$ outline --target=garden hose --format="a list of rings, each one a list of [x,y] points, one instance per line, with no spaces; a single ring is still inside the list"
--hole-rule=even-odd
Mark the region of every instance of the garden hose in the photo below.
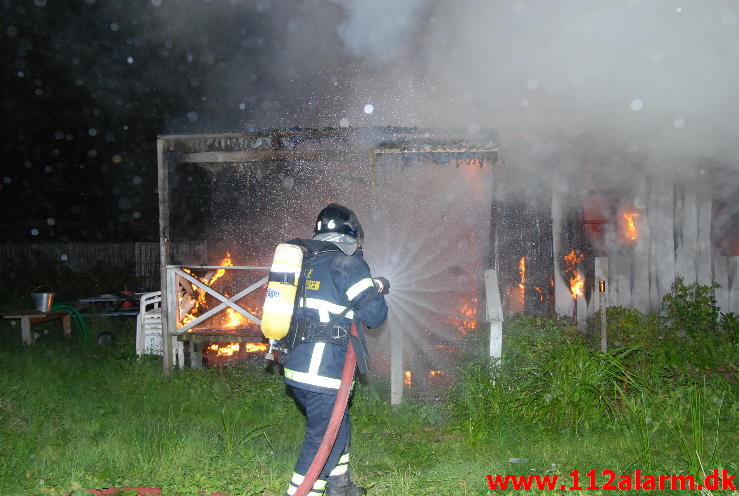
[[[92,337],[90,329],[86,321],[76,307],[71,304],[63,303],[55,303],[52,310],[65,312],[69,314],[74,322],[74,326],[77,331],[84,340],[88,340]]]

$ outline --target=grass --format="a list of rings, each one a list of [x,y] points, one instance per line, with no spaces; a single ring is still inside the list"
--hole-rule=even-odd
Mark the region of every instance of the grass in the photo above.
[[[668,366],[645,365],[652,356],[633,337],[627,347],[604,355],[566,325],[549,320],[528,318],[509,322],[505,329],[507,345],[503,371],[491,369],[482,359],[472,357],[463,366],[445,404],[408,403],[391,409],[385,386],[359,385],[354,399],[352,467],[357,482],[371,488],[372,495],[478,495],[488,493],[485,474],[567,474],[573,470],[607,469],[630,474],[636,467],[655,474],[694,473],[719,467],[737,473],[738,413],[736,374],[726,372],[732,353],[700,354],[722,362],[699,369],[674,364],[686,344],[669,342],[655,348]],[[239,495],[282,496],[301,443],[303,418],[286,394],[280,377],[264,373],[260,364],[198,371],[184,370],[164,378],[156,358],[137,358],[133,353],[132,322],[93,325],[93,331],[112,330],[121,337],[114,347],[102,348],[75,340],[63,341],[54,322],[40,326],[41,337],[35,347],[21,348],[18,328],[2,322],[0,332],[0,492],[1,496],[61,494],[81,488],[146,486],[161,487],[165,495],[195,496],[201,489]],[[683,346],[667,354],[663,348]],[[526,459],[520,463],[509,463],[511,458]],[[690,336],[692,346],[699,346],[695,336]]]

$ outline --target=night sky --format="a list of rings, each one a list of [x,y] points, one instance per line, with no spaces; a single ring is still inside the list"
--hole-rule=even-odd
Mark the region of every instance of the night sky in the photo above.
[[[112,0],[31,1],[2,0],[0,41],[2,93],[2,172],[0,176],[0,239],[7,241],[157,241],[156,135],[177,132],[218,132],[246,130],[262,124],[256,117],[279,99],[279,82],[271,79],[271,53],[280,42],[280,30],[290,29],[286,22],[276,28],[268,19],[269,1],[227,2],[146,0],[134,1]],[[289,114],[267,122],[295,122]],[[282,7],[289,8],[295,2],[286,2]]]

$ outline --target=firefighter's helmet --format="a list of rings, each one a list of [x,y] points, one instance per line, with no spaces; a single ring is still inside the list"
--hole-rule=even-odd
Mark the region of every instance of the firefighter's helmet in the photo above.
[[[336,233],[345,234],[355,238],[360,242],[363,240],[364,233],[362,227],[353,211],[348,208],[333,202],[323,209],[318,215],[314,229],[314,235],[325,233]]]

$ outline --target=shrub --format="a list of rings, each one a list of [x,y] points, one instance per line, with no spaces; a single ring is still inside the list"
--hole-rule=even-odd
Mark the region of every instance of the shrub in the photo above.
[[[662,306],[666,327],[678,335],[694,337],[701,335],[712,334],[716,332],[719,312],[714,296],[714,291],[719,285],[715,283],[711,286],[701,285],[696,282],[686,285],[682,276],[677,276],[671,287],[671,292],[664,296]]]

